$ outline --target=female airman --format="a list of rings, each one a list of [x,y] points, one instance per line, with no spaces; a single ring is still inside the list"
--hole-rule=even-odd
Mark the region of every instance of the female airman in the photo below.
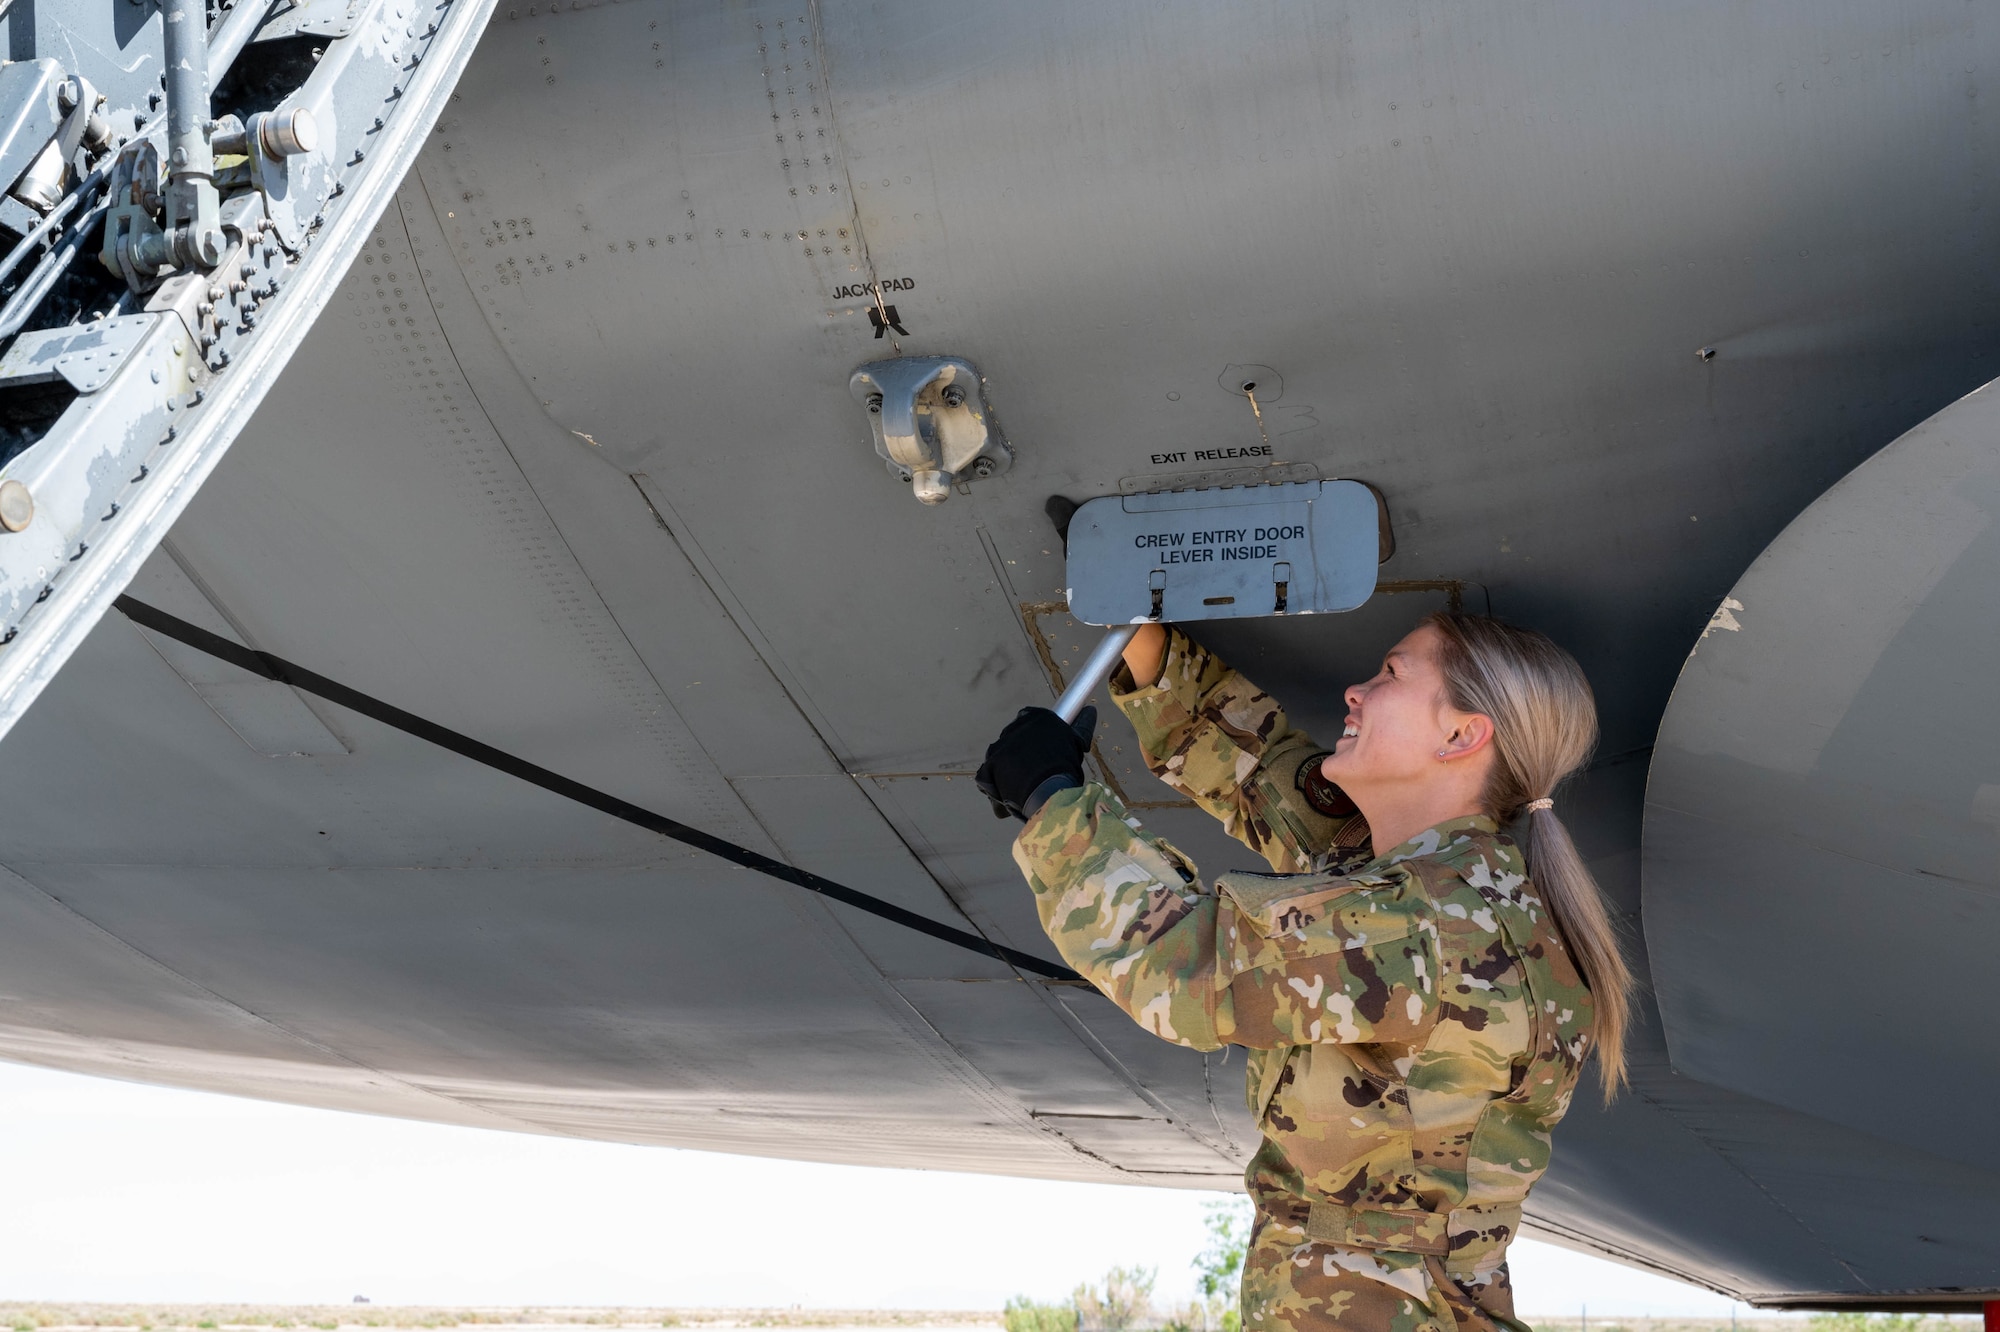
[[[1014,849],[1050,937],[1068,962],[1149,1031],[1194,1049],[1247,1048],[1249,1104],[1265,1137],[1245,1176],[1258,1213],[1242,1286],[1244,1332],[1344,1328],[1425,1332],[1518,1327],[1504,1257],[1588,1054],[1595,1053],[1607,1099],[1622,1081],[1629,977],[1602,897],[1552,807],[1555,787],[1584,762],[1595,740],[1594,700],[1576,661],[1544,636],[1483,617],[1434,614],[1390,651],[1375,678],[1347,689],[1345,729],[1329,751],[1290,726],[1278,704],[1181,632],[1149,625],[1129,645],[1112,696],[1135,727],[1150,768],[1266,859],[1276,874],[1227,874],[1207,888],[1177,849],[1142,828],[1108,788],[1082,780],[1086,734],[1044,709],[1025,710],[990,749],[981,785],[1027,820]]]

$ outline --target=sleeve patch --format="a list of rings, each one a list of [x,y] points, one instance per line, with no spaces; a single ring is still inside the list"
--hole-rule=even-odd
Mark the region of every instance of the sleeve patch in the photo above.
[[[1341,788],[1322,774],[1321,765],[1332,751],[1320,751],[1307,758],[1298,768],[1294,783],[1311,809],[1322,816],[1331,819],[1345,819],[1357,813],[1357,807]]]

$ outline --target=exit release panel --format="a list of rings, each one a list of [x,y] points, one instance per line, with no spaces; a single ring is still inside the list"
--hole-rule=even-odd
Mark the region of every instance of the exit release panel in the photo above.
[[[1083,622],[1107,626],[1152,620],[1185,621],[1340,612],[1359,608],[1375,591],[1381,544],[1377,498],[1364,483],[1344,480],[1319,480],[1221,489],[1107,496],[1080,505],[1068,525],[1069,612]]]

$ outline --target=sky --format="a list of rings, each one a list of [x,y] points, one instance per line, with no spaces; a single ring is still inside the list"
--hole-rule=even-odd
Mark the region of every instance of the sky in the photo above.
[[[1192,1260],[1204,1245],[1203,1205],[1221,1194],[891,1169],[821,1165],[442,1126],[147,1086],[0,1062],[0,1301],[345,1303],[362,1294],[378,1304],[995,1309],[1014,1294],[1055,1301],[1115,1264],[1156,1267],[1158,1296],[1181,1300],[1193,1294]],[[1729,1302],[1710,1292],[1525,1239],[1512,1252],[1522,1313],[1729,1315]]]

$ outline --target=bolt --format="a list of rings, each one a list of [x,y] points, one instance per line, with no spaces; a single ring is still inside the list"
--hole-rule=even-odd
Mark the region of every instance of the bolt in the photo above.
[[[286,157],[311,152],[317,147],[318,135],[316,122],[309,109],[298,107],[282,111],[275,111],[253,118],[253,126],[259,142],[266,154],[275,157]]]
[[[32,496],[27,486],[18,480],[10,479],[0,483],[0,527],[9,532],[19,532],[29,526],[33,519],[34,507]]]
[[[946,407],[957,408],[963,405],[966,397],[964,390],[954,384],[945,388],[941,395]]]
[[[867,403],[867,409],[872,414],[880,414],[883,406],[883,395],[879,393],[873,393],[868,396]]]

